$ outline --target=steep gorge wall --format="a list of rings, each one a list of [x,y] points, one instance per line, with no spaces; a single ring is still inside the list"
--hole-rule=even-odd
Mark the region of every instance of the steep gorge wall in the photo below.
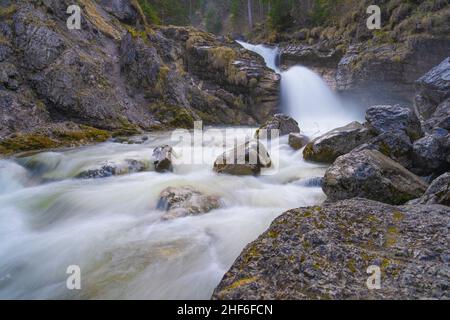
[[[336,11],[314,27],[299,24],[261,39],[260,34],[255,37],[256,41],[271,42],[280,46],[282,66],[286,67],[296,64],[303,64],[316,70],[324,76],[331,86],[344,95],[354,99],[364,106],[385,103],[411,103],[414,95],[414,82],[424,73],[447,57],[450,50],[450,26],[448,22],[450,18],[450,8],[447,0],[429,1],[357,1],[350,0],[335,3]],[[365,12],[370,4],[378,4],[381,9],[381,30],[369,30],[365,24],[369,15]]]
[[[192,126],[194,120],[202,120],[207,124],[230,124],[251,125],[264,121],[267,116],[276,112],[278,96],[278,77],[266,67],[260,57],[244,50],[228,38],[219,38],[190,27],[159,27],[148,25],[137,0],[79,0],[75,2],[82,8],[81,30],[69,30],[66,25],[66,10],[73,0],[11,1],[2,2],[0,9],[0,63],[1,67],[0,88],[0,152],[6,153],[80,143],[80,140],[101,140],[110,135],[127,135],[146,130]],[[98,133],[86,136],[86,130]]]

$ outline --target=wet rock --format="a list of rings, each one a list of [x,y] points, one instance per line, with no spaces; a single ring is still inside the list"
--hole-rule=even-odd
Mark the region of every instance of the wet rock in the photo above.
[[[385,132],[371,139],[366,143],[354,149],[354,151],[360,151],[366,149],[372,150],[376,150],[387,156],[393,160],[399,163],[403,166],[409,170],[413,170],[412,152],[413,154],[413,146],[410,139],[404,131],[391,131],[389,132]]]
[[[416,81],[415,87],[416,87],[415,107],[419,116],[422,121],[428,120],[436,110],[436,108],[441,102],[450,97],[450,57],[446,57],[440,64],[433,68],[428,72]]]
[[[330,299],[449,299],[448,276],[450,269],[448,262],[448,226],[450,222],[450,208],[439,205],[417,205],[393,206],[365,199],[352,199],[316,207],[309,207],[290,210],[278,217],[266,232],[244,249],[214,291],[212,299],[242,299],[249,300],[268,299],[297,299],[301,300]],[[381,289],[371,290],[367,288],[368,268],[371,264],[381,268]]]
[[[299,150],[309,143],[310,139],[305,135],[298,133],[289,133],[289,141],[288,139],[289,144],[293,149],[298,150]]]
[[[450,152],[449,146],[450,136],[447,130],[440,128],[434,129],[432,134],[428,134],[424,137],[414,142],[413,147],[413,166],[418,173],[422,175],[432,175],[436,176],[446,171],[450,170],[450,165],[446,158]]]
[[[300,129],[296,120],[291,117],[287,115],[281,114],[276,114],[271,118],[262,126],[256,131],[256,137],[259,137],[263,138],[267,137],[271,138],[271,130],[279,130],[278,135],[281,136],[287,135],[291,133],[300,133]]]
[[[429,187],[423,196],[417,199],[412,200],[407,204],[439,204],[443,205],[450,206],[450,173],[448,172],[433,180]]]
[[[173,171],[173,167],[172,162],[173,151],[172,147],[168,146],[169,145],[166,145],[155,148],[153,152],[153,161],[155,168],[156,172],[164,172]]]
[[[349,152],[356,147],[368,141],[374,135],[364,126],[357,122],[353,122],[341,128],[335,129],[313,140],[312,142],[308,143],[303,152],[303,156],[305,160],[327,163],[332,163],[336,158]]]
[[[426,132],[431,133],[434,128],[442,128],[450,131],[450,98],[448,98],[439,105],[436,108],[434,112],[431,117],[423,122],[423,127]]]
[[[263,144],[255,140],[251,140],[228,151],[219,156],[214,163],[214,171],[218,173],[242,176],[243,175],[259,175],[262,168],[269,168],[271,165],[271,159],[266,149]]]
[[[398,130],[403,131],[409,136],[413,142],[423,136],[420,122],[414,112],[410,108],[399,105],[392,106],[390,105],[377,105],[369,108],[366,113],[366,119],[369,127],[374,133],[379,134],[386,132],[394,131]]]
[[[218,208],[221,206],[220,199],[218,196],[210,195],[206,195],[189,186],[183,187],[168,187],[162,191],[157,205],[157,209],[167,211],[162,217],[163,220],[169,220],[182,217],[202,214]]]
[[[113,142],[117,143],[128,144],[141,144],[146,143],[144,142],[148,140],[148,137],[146,136],[139,136],[129,137],[122,136],[118,137],[113,138]]]
[[[332,68],[336,68],[341,58],[343,53],[341,51],[334,48],[332,49],[325,49],[321,48],[320,43],[315,45],[295,44],[291,44],[285,45],[280,48],[280,61],[283,66],[292,66],[300,64],[310,67]]]
[[[110,13],[116,17],[121,21],[126,23],[133,24],[137,22],[138,14],[132,4],[130,0],[100,0],[99,3],[106,11]]]
[[[330,201],[342,200],[357,197],[361,197],[392,204],[401,204],[421,196],[428,187],[426,183],[417,176],[396,162],[375,150],[363,150],[358,152],[352,152],[346,155],[339,157],[330,168],[326,171],[322,188]]]
[[[439,63],[447,56],[450,49],[450,42],[433,37],[412,37],[401,44],[395,43],[371,44],[365,39],[357,44],[348,47],[344,56],[339,63],[336,75],[337,89],[343,97],[348,97],[362,106],[367,106],[397,103],[410,104],[415,92],[414,81],[420,77],[431,68]],[[364,24],[357,32],[373,37]]]
[[[142,160],[126,159],[122,161],[106,161],[98,165],[98,167],[89,169],[81,172],[77,174],[76,178],[84,179],[88,179],[103,178],[128,174],[140,172],[147,170],[149,167],[149,163]]]

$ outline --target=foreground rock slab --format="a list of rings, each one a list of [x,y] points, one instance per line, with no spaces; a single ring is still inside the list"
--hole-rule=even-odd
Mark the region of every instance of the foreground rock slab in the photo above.
[[[167,211],[162,217],[162,220],[170,220],[182,217],[203,214],[220,207],[220,199],[218,196],[210,195],[206,195],[189,186],[182,187],[171,187],[167,188],[162,191],[157,205],[157,209]]]
[[[392,204],[403,204],[408,201],[419,197],[426,191],[427,185],[423,180],[396,162],[376,150],[364,150],[357,152],[352,152],[346,155],[339,157],[330,168],[326,171],[322,188],[330,201],[349,199],[355,197],[361,197]]]
[[[304,159],[307,160],[325,163],[331,163],[340,156],[346,154],[356,147],[368,141],[373,136],[368,129],[358,122],[355,121],[343,127],[337,128],[313,140],[312,142],[308,143],[303,152]]]
[[[283,214],[274,221],[268,230],[255,241],[246,247],[214,291],[212,299],[246,299],[250,300],[265,299],[450,299],[450,294],[448,288],[450,280],[450,253],[448,235],[448,226],[450,222],[450,208],[438,205],[426,206],[421,205],[401,206],[397,207],[365,199],[353,199],[317,207],[293,209]],[[379,266],[381,273],[381,288],[377,290],[369,290],[366,284],[368,277],[367,270],[368,266]]]

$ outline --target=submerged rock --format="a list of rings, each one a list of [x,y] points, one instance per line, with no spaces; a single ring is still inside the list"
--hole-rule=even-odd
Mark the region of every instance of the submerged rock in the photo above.
[[[219,197],[212,195],[206,195],[189,186],[182,187],[171,187],[167,188],[162,191],[157,205],[157,209],[167,211],[162,217],[163,220],[169,220],[182,217],[206,213],[221,206]]]
[[[299,150],[309,143],[310,139],[305,135],[298,133],[290,133],[289,136],[289,141],[288,139],[289,144],[293,149],[298,150]]]
[[[106,161],[102,163],[97,167],[93,168],[83,171],[76,175],[76,178],[86,179],[103,178],[134,173],[141,172],[147,170],[150,166],[149,162],[141,160],[130,159],[126,159],[122,161]]]
[[[245,175],[259,175],[261,171],[261,168],[269,168],[271,165],[271,159],[264,145],[256,140],[251,140],[244,144],[238,146],[233,149],[226,152],[219,156],[214,163],[213,170],[219,173],[242,176]]]
[[[269,299],[450,299],[450,293],[448,289],[450,269],[449,263],[448,228],[450,221],[450,208],[438,205],[417,205],[393,206],[365,199],[352,199],[322,206],[294,209],[286,212],[276,219],[265,233],[244,249],[214,291],[212,299],[244,299],[248,300]],[[381,272],[381,288],[377,290],[370,290],[367,285],[369,266],[378,266]]]
[[[271,130],[279,130],[279,136],[283,136],[292,133],[300,133],[300,129],[296,120],[291,117],[287,115],[281,114],[276,114],[271,118],[262,126],[256,131],[256,137],[266,138],[266,135],[269,139],[271,136]],[[263,131],[261,130],[265,130],[265,135]]]
[[[337,128],[315,139],[307,145],[303,152],[304,159],[307,160],[328,163],[332,163],[336,158],[349,152],[356,147],[368,141],[373,136],[368,129],[361,124],[355,121],[343,127]]]
[[[407,204],[440,204],[450,206],[450,173],[448,172],[433,180],[433,181],[422,197],[417,199],[412,200]]]
[[[390,132],[398,130],[403,131],[409,136],[413,142],[423,136],[420,122],[412,109],[398,105],[393,106],[387,105],[377,105],[369,108],[366,113],[366,119],[368,123],[368,127],[376,134],[381,134],[385,132]]]
[[[346,155],[339,157],[330,168],[326,171],[322,188],[330,201],[335,201],[357,197],[361,197],[392,204],[401,204],[421,196],[427,188],[427,184],[417,176],[396,162],[375,150],[363,150],[358,152],[352,152]]]
[[[173,151],[172,147],[168,146],[169,145],[166,145],[155,148],[153,152],[153,160],[155,168],[155,171],[160,172],[164,172],[173,171],[172,159]]]

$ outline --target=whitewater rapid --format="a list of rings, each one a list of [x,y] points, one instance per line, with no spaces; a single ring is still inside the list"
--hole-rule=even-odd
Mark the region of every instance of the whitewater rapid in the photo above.
[[[213,161],[223,150],[221,144],[214,140],[204,142],[205,155],[204,164],[175,166],[173,173],[161,174],[151,171],[100,179],[83,180],[75,178],[78,173],[106,161],[120,161],[125,159],[150,160],[153,148],[165,144],[173,144],[170,132],[148,133],[144,144],[126,144],[107,142],[97,145],[61,151],[39,153],[25,158],[0,160],[0,298],[71,299],[209,299],[215,287],[246,245],[267,229],[273,219],[288,209],[319,204],[326,198],[316,180],[324,174],[325,166],[304,162],[301,151],[295,151],[288,145],[287,137],[281,137],[272,154],[278,154],[279,166],[273,174],[259,177],[240,177],[215,174],[212,169]],[[206,214],[165,221],[160,219],[164,213],[156,209],[159,193],[166,188],[188,185],[208,194],[219,195],[223,206]],[[303,101],[299,110],[293,109],[295,96],[284,91],[293,90],[305,97],[308,93],[320,95],[326,92],[324,101],[333,101],[321,84],[321,79],[311,75],[302,68],[282,73],[282,91],[290,102],[286,108],[307,129],[309,120],[323,126],[322,116],[314,111],[306,112],[309,104]],[[81,271],[81,290],[67,290],[67,268],[72,265],[79,266]],[[263,55],[270,67],[276,69],[276,50],[263,47],[252,48]],[[308,134],[317,135],[317,127],[311,124]],[[300,86],[310,86],[308,90]]]

